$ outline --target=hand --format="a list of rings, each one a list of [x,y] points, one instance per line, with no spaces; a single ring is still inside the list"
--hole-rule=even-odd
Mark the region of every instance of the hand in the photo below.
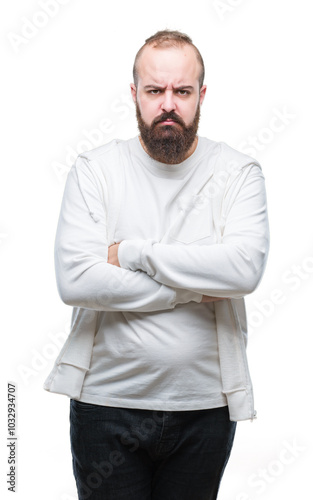
[[[219,301],[227,299],[227,297],[214,297],[203,295],[202,298],[201,303],[207,303],[212,302]]]
[[[116,243],[108,247],[108,263],[115,266],[120,267],[119,261],[118,258],[118,248],[120,243]]]

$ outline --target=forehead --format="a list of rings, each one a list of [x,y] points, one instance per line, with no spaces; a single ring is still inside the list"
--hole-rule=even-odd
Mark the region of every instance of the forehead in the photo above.
[[[137,69],[139,82],[144,85],[151,84],[180,86],[179,85],[195,85],[199,78],[201,66],[197,58],[196,53],[192,46],[187,44],[182,46],[172,47],[160,47],[146,46],[143,50],[139,58],[137,65]]]

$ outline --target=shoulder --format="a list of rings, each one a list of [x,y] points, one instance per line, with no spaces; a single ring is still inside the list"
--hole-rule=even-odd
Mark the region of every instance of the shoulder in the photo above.
[[[93,149],[88,151],[86,151],[78,155],[78,158],[87,159],[85,160],[91,161],[108,157],[109,157],[113,154],[118,152],[119,146],[121,142],[125,142],[118,139],[114,139],[108,143],[104,144]]]
[[[125,140],[115,139],[110,142],[88,151],[82,153],[78,155],[75,166],[77,170],[81,170],[85,173],[89,172],[93,176],[95,176],[101,179],[113,176],[120,176],[123,168],[122,152],[128,148],[128,144],[130,140]]]
[[[220,169],[221,168],[228,164],[232,170],[236,165],[240,168],[246,165],[254,164],[260,166],[258,161],[254,158],[243,153],[237,150],[230,146],[226,143],[222,141],[214,141],[209,139],[205,137],[199,137],[206,153],[210,154],[214,154],[217,159],[217,163]]]
[[[241,170],[242,168],[254,165],[255,166],[261,168],[261,166],[258,161],[254,158],[233,148],[226,143],[222,141],[218,143],[220,147],[220,151],[221,163],[228,166],[230,170],[237,170],[235,169]]]

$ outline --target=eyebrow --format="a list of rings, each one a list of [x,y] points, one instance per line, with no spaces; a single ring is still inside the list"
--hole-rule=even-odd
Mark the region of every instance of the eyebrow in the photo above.
[[[167,88],[165,87],[164,87],[156,85],[148,85],[144,87],[144,90],[154,89],[155,90],[164,90]],[[194,90],[194,87],[189,85],[184,85],[177,87],[173,87],[173,90]]]

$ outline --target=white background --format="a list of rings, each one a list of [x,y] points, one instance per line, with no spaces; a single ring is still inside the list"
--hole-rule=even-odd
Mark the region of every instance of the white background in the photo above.
[[[219,500],[265,500],[312,498],[311,374],[308,369],[311,361],[313,254],[312,237],[312,41],[311,2],[307,0],[199,0],[175,2],[77,0],[49,1],[49,14],[44,14],[48,0],[20,0],[7,3],[1,14],[1,86],[1,177],[0,248],[1,270],[1,497],[38,500],[73,500],[77,498],[71,463],[67,397],[45,392],[42,387],[68,331],[71,309],[61,302],[56,289],[53,259],[54,236],[67,172],[77,154],[114,138],[130,138],[138,133],[129,91],[134,55],[147,37],[164,28],[177,29],[189,34],[202,53],[206,67],[207,94],[202,109],[200,134],[247,152],[248,142],[254,141],[254,156],[261,162],[266,179],[271,231],[271,251],[264,279],[255,293],[247,299],[250,328],[249,357],[259,419],[239,424],[233,452],[222,483]],[[7,445],[6,383],[14,380],[18,388],[18,493],[7,492]]]

